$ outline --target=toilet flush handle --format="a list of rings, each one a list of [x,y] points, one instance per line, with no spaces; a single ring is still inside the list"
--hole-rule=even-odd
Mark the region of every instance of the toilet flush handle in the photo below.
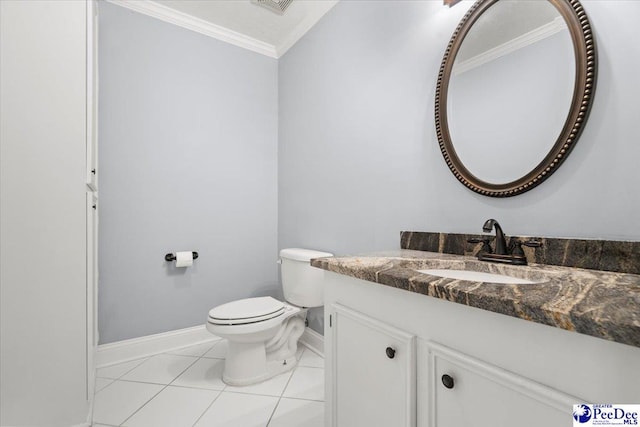
[[[278,264],[282,264],[282,259],[280,258],[275,262]]]

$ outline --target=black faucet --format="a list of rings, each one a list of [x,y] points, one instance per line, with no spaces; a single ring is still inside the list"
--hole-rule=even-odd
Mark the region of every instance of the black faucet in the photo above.
[[[488,219],[484,224],[482,228],[485,233],[490,233],[495,226],[496,233],[495,246],[494,253],[500,255],[507,255],[507,246],[505,237],[502,229],[498,222],[494,219]]]
[[[477,255],[477,258],[482,261],[486,261],[503,263],[515,265],[527,265],[527,260],[521,245],[530,247],[538,247],[543,246],[541,242],[533,240],[523,241],[518,240],[512,237],[510,240],[511,245],[507,246],[506,238],[502,229],[498,222],[494,219],[488,219],[484,224],[482,228],[484,233],[490,233],[495,227],[495,245],[493,250],[490,245],[491,237],[488,236],[480,239],[476,238],[469,239],[468,242],[473,243],[483,243],[483,247]]]

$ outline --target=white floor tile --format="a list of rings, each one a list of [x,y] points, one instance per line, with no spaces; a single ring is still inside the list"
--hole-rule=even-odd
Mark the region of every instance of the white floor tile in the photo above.
[[[96,393],[103,389],[107,386],[115,381],[116,380],[104,378],[96,378],[95,381],[94,393]]]
[[[102,390],[95,395],[94,404],[93,420],[98,423],[114,425],[119,425],[123,422],[145,403],[162,390],[163,386],[154,384],[149,384],[121,381],[117,381]]]
[[[123,376],[121,379],[131,381],[136,381],[163,384],[168,384],[181,374],[188,367],[198,359],[193,357],[164,354],[160,354],[150,358]]]
[[[169,386],[163,390],[123,424],[123,426],[132,427],[174,427],[183,426],[188,427],[193,425],[200,417],[214,400],[221,393],[218,391],[197,389],[176,387]]]
[[[97,369],[96,374],[97,377],[117,379],[139,365],[144,362],[148,358],[144,358],[135,360],[117,364],[102,368]]]
[[[174,381],[171,385],[201,388],[216,390],[223,390],[226,385],[222,380],[222,374],[224,367],[224,360],[220,359],[215,359],[201,358]]]
[[[277,407],[269,424],[269,427],[324,427],[324,402],[295,399],[282,398]]]
[[[227,392],[223,392],[219,396],[196,424],[195,427],[266,427],[269,419],[278,401],[277,397],[253,395]]]
[[[169,354],[200,357],[212,348],[215,343],[215,341],[208,342],[180,349],[167,352]]]
[[[257,384],[240,387],[232,386],[228,385],[225,389],[226,391],[273,396],[281,396],[291,376],[293,371],[289,371],[270,379]]]
[[[305,349],[303,353],[301,358],[299,359],[298,366],[314,367],[319,368],[324,368],[324,358],[318,355],[310,349]]]
[[[227,340],[220,340],[206,353],[202,357],[213,358],[224,359],[226,356],[228,345]]]
[[[303,399],[323,401],[324,399],[324,369],[305,367],[300,366],[295,369],[291,379],[284,392],[282,397],[287,397]]]

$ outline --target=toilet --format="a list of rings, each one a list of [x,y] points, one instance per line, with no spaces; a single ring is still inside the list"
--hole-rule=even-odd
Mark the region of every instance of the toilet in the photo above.
[[[261,297],[242,299],[218,306],[209,311],[207,326],[208,332],[228,340],[228,347],[223,375],[223,382],[235,386],[243,386],[257,383],[294,368],[297,362],[296,355],[298,341],[304,331],[307,308],[322,306],[324,301],[322,282],[323,277],[322,270],[311,267],[309,261],[314,258],[328,257],[334,254],[306,249],[292,248],[280,250],[281,273],[283,292],[286,303],[271,297]]]

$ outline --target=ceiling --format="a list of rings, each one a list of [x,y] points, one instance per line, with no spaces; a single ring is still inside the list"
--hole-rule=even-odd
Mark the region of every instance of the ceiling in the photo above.
[[[278,59],[308,31],[336,4],[339,0],[293,0],[282,16],[249,0],[147,0],[137,1],[111,0],[111,2],[157,18],[225,41]]]

